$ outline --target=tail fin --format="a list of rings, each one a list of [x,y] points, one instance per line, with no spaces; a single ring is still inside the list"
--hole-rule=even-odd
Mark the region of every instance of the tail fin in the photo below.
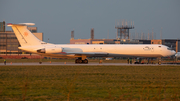
[[[27,26],[34,25],[36,24],[32,23],[22,23],[20,24],[9,24],[6,26],[11,26],[19,42],[21,46],[26,46],[37,45],[41,45],[43,42],[44,44],[44,42],[40,40],[31,33],[27,28]]]

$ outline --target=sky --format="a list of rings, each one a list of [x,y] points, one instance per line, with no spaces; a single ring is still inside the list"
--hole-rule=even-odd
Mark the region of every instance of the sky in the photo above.
[[[91,28],[94,28],[94,39],[105,39],[108,37],[111,39],[115,39],[117,30],[115,28],[116,25],[121,24],[122,21],[128,21],[130,26],[130,22],[133,21],[135,28],[130,30],[130,34],[131,34],[130,38],[141,38],[141,33],[144,33],[144,38],[147,38],[148,32],[152,34],[152,29],[154,34],[154,39],[160,39],[160,33],[162,33],[162,39],[180,39],[180,0],[0,0],[0,22],[5,21],[8,23],[36,23],[35,27],[38,27],[38,32],[42,32],[44,34],[43,39],[47,42],[49,38],[49,43],[59,43],[63,44],[70,43],[71,31],[74,30],[74,39],[90,39],[90,32]],[[7,31],[12,29],[7,27]]]

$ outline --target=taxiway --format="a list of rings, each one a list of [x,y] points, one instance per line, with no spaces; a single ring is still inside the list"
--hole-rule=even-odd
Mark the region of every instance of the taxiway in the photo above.
[[[36,66],[41,66],[39,65],[47,66],[56,65],[63,66],[67,65],[70,66],[68,65],[73,66],[78,66],[76,65],[83,66],[87,66],[85,65],[92,66],[98,66],[96,65],[103,66],[156,66],[159,64],[134,64],[120,63],[95,63],[81,64],[76,64],[72,62],[51,62],[53,63],[46,62],[41,63],[43,64],[36,63],[38,62],[34,62],[32,63],[6,63],[7,66],[24,66],[28,65],[29,67],[29,65]],[[178,65],[176,64],[160,64],[163,65]],[[0,63],[0,66],[5,66],[4,63]]]

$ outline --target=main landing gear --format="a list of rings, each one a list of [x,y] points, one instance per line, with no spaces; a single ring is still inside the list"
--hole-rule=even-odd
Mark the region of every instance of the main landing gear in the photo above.
[[[86,59],[82,60],[82,58],[79,58],[75,60],[75,63],[81,63],[79,64],[85,63],[83,64],[88,64],[88,60]]]
[[[161,57],[158,57],[158,64],[161,65]]]

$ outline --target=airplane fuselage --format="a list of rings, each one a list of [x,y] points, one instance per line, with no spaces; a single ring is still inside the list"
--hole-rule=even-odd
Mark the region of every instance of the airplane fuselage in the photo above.
[[[133,57],[163,57],[170,56],[174,54],[174,51],[170,50],[169,50],[167,46],[162,45],[140,44],[136,45],[132,44],[114,44],[104,45],[84,44],[83,45],[81,44],[78,45],[74,44],[75,45],[69,44],[53,44],[49,45],[42,45],[32,46],[20,47],[20,49],[31,52],[39,54],[46,56],[58,57],[61,56],[66,57],[64,56],[70,53],[76,53],[76,55],[70,54],[72,55],[68,55],[68,57],[72,57],[73,58],[77,56],[77,57],[79,56],[78,53],[93,53],[95,52],[97,54],[86,54],[87,57],[93,57],[98,55],[98,57]],[[45,49],[45,51],[49,49],[51,49],[47,52],[43,52],[45,53],[39,52],[36,51],[39,49]],[[58,50],[59,50],[59,52],[55,51]],[[56,52],[53,52],[54,51]]]

